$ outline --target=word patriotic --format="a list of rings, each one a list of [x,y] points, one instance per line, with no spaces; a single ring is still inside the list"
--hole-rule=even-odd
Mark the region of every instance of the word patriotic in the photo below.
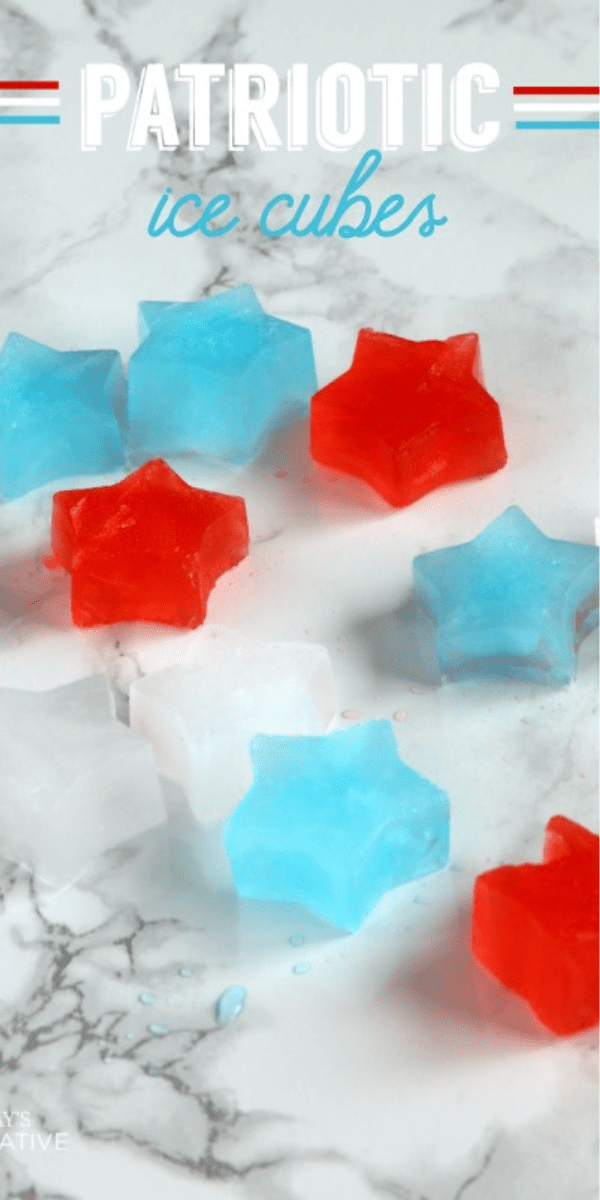
[[[173,70],[170,83],[163,63],[150,63],[142,69],[135,95],[130,75],[123,66],[113,63],[89,63],[82,69],[82,150],[94,151],[102,146],[105,120],[129,109],[128,150],[141,150],[153,134],[160,150],[175,150],[181,145],[176,113],[187,106],[185,123],[188,149],[201,151],[211,145],[212,106],[221,114],[225,102],[228,106],[230,151],[243,151],[253,141],[264,151],[302,151],[313,137],[327,151],[345,151],[357,146],[374,122],[379,122],[381,151],[399,150],[405,143],[405,106],[412,125],[420,129],[421,150],[436,151],[448,136],[459,150],[475,152],[485,149],[498,137],[500,121],[488,118],[486,97],[500,90],[499,74],[493,66],[479,62],[465,64],[446,82],[441,63],[374,63],[366,72],[351,62],[329,64],[310,87],[308,64],[296,63],[287,70],[287,87],[282,90],[280,77],[272,66],[258,63],[236,64],[227,69],[223,63],[183,63]]]

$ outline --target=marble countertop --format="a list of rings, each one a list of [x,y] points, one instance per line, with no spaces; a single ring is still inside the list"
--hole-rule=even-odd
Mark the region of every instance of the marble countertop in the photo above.
[[[452,811],[449,869],[389,893],[357,934],[340,936],[297,909],[266,910],[205,889],[185,853],[186,813],[169,795],[169,823],[103,856],[76,886],[53,892],[6,860],[0,866],[0,1200],[199,1200],[590,1200],[597,1195],[597,1038],[594,1031],[562,1040],[544,1032],[524,1005],[481,972],[468,953],[470,902],[474,875],[497,863],[538,859],[545,821],[558,811],[597,830],[597,634],[583,642],[577,681],[559,690],[510,683],[440,685],[417,655],[395,670],[380,652],[409,593],[413,555],[472,537],[509,504],[518,503],[549,536],[593,543],[597,511],[597,134],[514,130],[511,89],[516,84],[594,85],[596,5],[435,0],[423,10],[407,2],[286,0],[170,0],[19,0],[0,6],[2,78],[58,78],[62,87],[60,128],[3,128],[0,324],[61,349],[114,346],[127,360],[136,344],[136,304],[141,299],[195,299],[244,282],[252,283],[267,310],[311,328],[320,384],[346,369],[361,324],[419,340],[478,330],[486,385],[502,407],[509,466],[485,480],[438,491],[405,510],[392,510],[364,485],[317,470],[308,457],[306,422],[277,436],[253,468],[226,475],[172,460],[187,480],[245,496],[252,538],[250,559],[218,582],[207,616],[257,638],[322,642],[333,656],[340,713],[393,718],[403,758],[449,793]],[[347,61],[366,67],[387,60],[444,64],[445,79],[464,62],[490,61],[500,73],[500,137],[485,153],[463,153],[447,139],[435,154],[420,150],[417,111],[407,107],[407,145],[385,156],[370,193],[403,192],[413,203],[432,191],[449,222],[426,240],[410,229],[394,239],[265,239],[255,216],[275,191],[339,194],[366,147],[335,155],[312,143],[301,153],[226,150],[224,105],[216,103],[214,143],[204,152],[125,151],[128,117],[107,120],[105,144],[93,154],[79,148],[79,76],[85,62],[120,63],[135,83],[146,62],[262,62],[283,74],[292,62],[308,62],[312,78],[329,63]],[[137,637],[160,636],[133,629],[73,630],[67,615],[65,583],[46,572],[52,487],[0,507],[0,685],[41,690],[106,670],[125,718]],[[147,222],[166,185],[177,195],[229,193],[241,220],[225,238],[149,238]],[[234,983],[247,987],[246,1011],[229,1027],[215,1025],[214,1000]]]

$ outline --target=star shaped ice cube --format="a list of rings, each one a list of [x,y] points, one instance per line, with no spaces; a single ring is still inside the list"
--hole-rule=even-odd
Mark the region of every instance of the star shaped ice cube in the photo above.
[[[598,547],[550,538],[543,534],[518,506],[511,506],[470,542],[420,555],[413,562],[416,592],[437,624],[437,650],[441,673],[449,679],[475,679],[484,676],[504,676],[562,687],[576,676],[576,651],[583,637],[598,625]]]
[[[81,626],[140,620],[194,628],[205,620],[208,597],[219,576],[240,562],[248,554],[248,528],[245,504],[242,498],[188,486],[165,462],[159,459],[149,462],[115,485],[58,492],[54,495],[51,533],[54,562],[66,568],[72,575],[71,608],[74,624]]]
[[[367,481],[389,504],[403,508],[442,485],[483,477],[502,468],[507,460],[499,407],[483,385],[477,333],[466,333],[443,340],[414,341],[369,329],[360,329],[350,369],[317,392],[311,402],[311,455],[321,464]]]
[[[391,722],[378,719],[322,736],[255,736],[250,743],[255,781],[225,825],[224,839],[238,894],[250,898],[303,904],[338,926],[355,931],[388,889],[442,868],[448,860],[449,812],[446,794],[400,761]]]
[[[243,286],[198,302],[145,302],[139,305],[142,342],[130,360],[128,384],[129,447],[135,456],[171,455],[194,450],[209,461],[243,465],[258,457],[273,430],[307,416],[309,399],[317,387],[311,337],[309,329],[265,314],[251,286]]]

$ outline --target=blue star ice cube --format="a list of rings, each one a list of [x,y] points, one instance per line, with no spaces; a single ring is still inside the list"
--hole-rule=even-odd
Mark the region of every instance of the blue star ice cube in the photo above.
[[[10,333],[0,352],[0,494],[6,499],[14,499],[46,483],[72,475],[104,473],[122,465],[123,459],[118,421],[125,403],[125,382],[119,354],[113,350],[58,351],[17,333]]]
[[[559,686],[568,684],[576,675],[576,652],[581,641],[598,623],[598,547],[548,538],[532,523],[518,506],[510,507],[471,542],[417,556],[413,562],[416,593],[437,624],[437,652],[442,675],[452,680],[502,676]]]
[[[312,909],[329,921],[348,930],[356,930],[388,889],[444,867],[448,859],[449,813],[447,795],[400,761],[391,722],[380,720],[361,723],[348,729],[323,736],[294,737],[257,735],[250,742],[255,781],[225,825],[224,838],[238,895],[245,897],[298,903]]]
[[[128,394],[130,450],[134,456],[147,458],[196,451],[210,461],[243,465],[258,457],[273,430],[306,417],[310,398],[317,388],[310,330],[266,314],[250,286],[243,286],[198,302],[144,302],[139,305],[141,344],[130,360]]]

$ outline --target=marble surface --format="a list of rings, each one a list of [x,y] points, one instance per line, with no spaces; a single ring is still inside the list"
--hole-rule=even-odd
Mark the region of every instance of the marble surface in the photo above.
[[[139,299],[192,299],[250,281],[269,311],[311,327],[321,384],[347,367],[359,324],[419,339],[478,330],[487,387],[502,406],[510,465],[487,480],[437,492],[404,511],[392,511],[366,488],[310,466],[305,424],[278,436],[252,469],[227,476],[173,461],[187,479],[246,496],[252,539],[250,559],[218,582],[207,617],[259,638],[303,639],[327,644],[334,661],[340,713],[393,717],[405,761],[450,793],[453,846],[448,870],[388,894],[359,933],[344,937],[299,911],[242,905],[204,889],[189,851],[191,822],[179,795],[166,790],[169,823],[95,861],[78,885],[53,893],[10,862],[0,861],[0,1197],[4,1200],[165,1200],[464,1200],[590,1200],[597,1195],[597,1040],[594,1032],[561,1041],[542,1031],[526,1008],[477,969],[468,952],[470,894],[475,874],[496,863],[538,858],[545,821],[559,811],[597,830],[597,635],[583,643],[577,681],[562,691],[511,684],[439,686],[428,652],[414,637],[410,566],[414,554],[472,537],[506,506],[517,502],[550,536],[593,542],[596,511],[596,134],[520,133],[512,129],[512,84],[595,84],[595,8],[591,2],[435,0],[431,3],[267,0],[170,0],[19,0],[0,6],[0,76],[61,80],[61,129],[3,129],[0,324],[60,348],[115,347],[128,358],[136,343],[136,304]],[[146,62],[265,61],[283,73],[292,61],[307,61],[314,73],[332,61],[388,61],[457,64],[484,59],[500,71],[501,137],[483,154],[462,153],[448,142],[435,154],[421,152],[413,131],[405,149],[385,156],[371,194],[435,192],[449,223],[426,241],[410,231],[392,240],[268,240],[255,228],[256,214],[275,191],[341,191],[359,153],[227,151],[223,108],[217,104],[214,146],[203,153],[124,150],[128,119],[115,116],[98,153],[82,154],[79,142],[79,71],[85,62],[118,61],[135,77]],[[140,670],[136,648],[163,639],[165,631],[123,627],[77,633],[69,625],[67,583],[46,571],[51,487],[0,508],[0,685],[41,690],[106,670],[125,721],[128,685]],[[147,237],[149,215],[167,184],[175,191],[229,192],[243,220],[223,239]],[[213,1003],[225,987],[247,987],[246,1012],[230,1027],[216,1026]],[[389,663],[392,637],[401,667]]]

